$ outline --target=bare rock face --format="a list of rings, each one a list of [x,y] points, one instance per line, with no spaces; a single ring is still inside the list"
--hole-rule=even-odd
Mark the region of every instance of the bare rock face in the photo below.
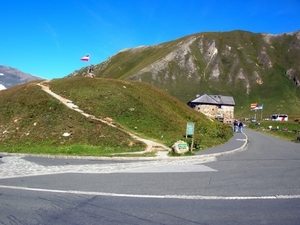
[[[293,81],[296,86],[300,86],[300,81],[296,76],[295,78],[294,76]]]
[[[287,77],[287,78],[292,79],[295,74],[296,74],[296,70],[293,68],[288,69],[285,73]]]
[[[185,76],[189,79],[194,77],[197,82],[208,80],[213,83],[218,82],[223,78],[227,76],[227,82],[230,86],[238,80],[242,81],[246,95],[249,95],[252,90],[252,86],[256,84],[263,85],[263,76],[268,72],[273,69],[275,63],[274,58],[277,50],[272,44],[283,40],[286,35],[295,35],[295,40],[289,45],[289,51],[296,51],[300,45],[299,32],[294,33],[279,35],[261,34],[261,44],[258,48],[253,42],[248,42],[240,40],[236,42],[229,41],[226,43],[220,35],[219,39],[213,36],[209,38],[202,34],[198,35],[193,35],[177,43],[175,49],[160,59],[150,64],[142,69],[138,72],[130,76],[130,79],[135,80],[143,81],[142,77],[146,74],[151,74],[154,86],[155,82],[168,83],[163,79],[167,80],[171,77],[175,87],[179,75],[181,80]],[[295,85],[299,84],[297,78],[294,74],[299,71],[293,67],[286,72],[286,76],[291,80],[295,77],[294,81]],[[170,71],[170,65],[177,65],[180,72]],[[158,48],[162,48],[161,44]]]
[[[262,47],[264,48],[259,52],[257,59],[258,57],[258,64],[259,64],[266,68],[272,68],[273,66],[272,62],[267,52],[266,51],[266,47]]]
[[[176,62],[176,63],[182,70],[195,71],[195,67],[193,58],[191,54],[191,51],[189,46],[195,41],[195,37],[191,37],[185,41],[181,42],[178,44],[176,49],[161,59],[155,62],[144,68],[136,74],[133,76],[137,77],[142,74],[149,72],[152,73],[154,79],[155,79],[159,72],[163,71],[168,69],[168,66],[170,62]]]
[[[300,86],[300,80],[296,77],[297,73],[297,70],[295,68],[292,68],[288,69],[285,73],[286,77],[291,80],[293,81],[293,82],[296,86]]]

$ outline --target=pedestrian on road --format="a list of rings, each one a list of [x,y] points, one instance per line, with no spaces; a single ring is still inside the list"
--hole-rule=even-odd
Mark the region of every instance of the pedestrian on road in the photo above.
[[[239,132],[242,133],[243,128],[243,124],[241,120],[238,125]]]
[[[238,130],[238,124],[237,120],[234,120],[234,125],[233,123],[234,127],[234,132],[237,132]]]

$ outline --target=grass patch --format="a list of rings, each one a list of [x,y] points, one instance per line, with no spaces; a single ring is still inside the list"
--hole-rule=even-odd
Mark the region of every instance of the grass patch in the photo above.
[[[138,148],[131,148],[119,147],[103,146],[81,145],[77,145],[57,146],[57,147],[38,144],[29,144],[21,143],[19,144],[5,144],[1,146],[1,151],[4,152],[10,153],[33,154],[59,155],[78,156],[105,156],[109,157],[116,156],[122,156],[118,153],[131,152],[138,152],[144,149]],[[121,154],[124,156],[136,156],[139,154]]]
[[[196,154],[193,152],[189,151],[182,154],[176,153],[173,151],[171,151],[167,154],[170,156],[176,157],[187,156],[193,156]]]

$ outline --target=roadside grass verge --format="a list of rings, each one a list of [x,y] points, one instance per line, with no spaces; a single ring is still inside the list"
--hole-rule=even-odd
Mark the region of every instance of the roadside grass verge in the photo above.
[[[294,142],[299,143],[299,141],[297,141],[297,137],[300,136],[300,123],[298,122],[288,121],[284,122],[274,121],[261,121],[263,122],[259,122],[259,124],[255,123],[249,123],[249,128],[254,129],[258,131],[263,132],[269,135],[271,135],[275,137],[289,141],[293,141]]]
[[[21,143],[19,144],[6,144],[1,146],[1,151],[4,152],[9,153],[32,154],[60,155],[61,156],[94,156],[103,157],[124,156],[122,157],[129,156],[137,156],[137,155],[141,156],[143,154],[120,154],[128,151],[128,153],[133,152],[137,152],[142,150],[140,147],[136,148],[115,147],[105,146],[78,145],[56,146],[58,147],[53,146],[38,144],[27,144]],[[143,156],[147,156],[146,154]]]

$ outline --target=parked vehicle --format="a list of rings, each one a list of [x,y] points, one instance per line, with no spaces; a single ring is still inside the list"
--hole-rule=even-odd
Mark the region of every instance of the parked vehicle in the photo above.
[[[274,114],[271,116],[271,120],[274,121],[288,121],[288,115],[286,114]]]

